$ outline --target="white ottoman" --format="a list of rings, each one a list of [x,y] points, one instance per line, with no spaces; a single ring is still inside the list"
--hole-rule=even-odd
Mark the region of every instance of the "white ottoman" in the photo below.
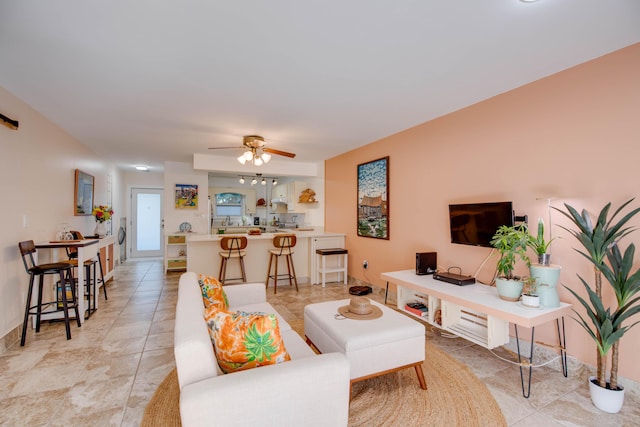
[[[349,305],[349,299],[307,305],[304,309],[304,329],[307,343],[314,346],[320,353],[340,352],[345,353],[350,363],[351,383],[414,366],[422,390],[427,388],[422,368],[422,364],[425,359],[425,328],[423,324],[374,301],[370,302],[382,310],[382,317],[369,320],[356,320],[342,317],[336,318],[339,307]]]

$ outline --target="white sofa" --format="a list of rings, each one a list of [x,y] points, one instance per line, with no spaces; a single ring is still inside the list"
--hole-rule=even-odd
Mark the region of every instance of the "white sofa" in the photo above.
[[[224,287],[231,310],[256,311],[276,314],[286,350],[291,357],[291,361],[223,375],[218,367],[204,316],[204,307],[197,273],[187,272],[180,277],[174,334],[174,352],[180,388],[180,410],[182,425],[186,427],[193,426],[346,426],[348,419],[350,383],[349,362],[344,354],[334,353],[316,355],[301,338],[267,301],[264,283],[232,285]]]

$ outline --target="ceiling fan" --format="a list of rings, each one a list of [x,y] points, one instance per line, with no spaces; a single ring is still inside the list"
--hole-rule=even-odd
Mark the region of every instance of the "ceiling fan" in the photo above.
[[[266,147],[263,136],[253,135],[248,135],[243,137],[243,145],[238,147],[211,147],[208,149],[219,149],[240,148],[246,150],[243,154],[237,158],[240,163],[243,164],[250,162],[257,166],[267,163],[271,158],[271,154],[273,154],[293,158],[297,155],[287,152]]]

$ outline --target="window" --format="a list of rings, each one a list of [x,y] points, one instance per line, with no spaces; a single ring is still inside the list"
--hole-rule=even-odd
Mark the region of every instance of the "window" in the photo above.
[[[215,195],[215,217],[242,216],[244,211],[244,195],[237,193],[224,192],[226,193],[220,193]]]

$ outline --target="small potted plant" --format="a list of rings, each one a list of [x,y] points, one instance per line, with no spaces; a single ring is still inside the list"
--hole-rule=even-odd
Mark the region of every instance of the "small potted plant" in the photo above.
[[[529,239],[529,234],[525,224],[521,224],[514,226],[508,226],[504,225],[498,228],[491,241],[491,245],[499,252],[500,257],[497,263],[497,275],[495,282],[499,297],[504,300],[511,301],[519,301],[524,284],[523,278],[514,274],[514,270],[517,262],[522,261],[526,262],[527,267],[530,266],[530,260],[527,254],[527,250]]]
[[[551,243],[554,239],[551,239],[547,242],[544,237],[544,222],[542,218],[538,219],[537,235],[530,235],[527,243],[530,248],[534,250],[538,257],[538,263],[541,265],[550,265],[550,254],[548,250]]]
[[[557,287],[562,266],[550,264],[550,258],[549,247],[554,238],[546,241],[544,235],[545,228],[543,218],[538,219],[537,235],[529,235],[528,245],[538,255],[538,264],[531,264],[529,268],[531,277],[535,279],[541,306],[546,307],[559,307],[560,303]]]
[[[540,307],[540,297],[538,294],[538,283],[534,277],[528,277],[523,280],[522,304],[527,307],[536,308]]]

